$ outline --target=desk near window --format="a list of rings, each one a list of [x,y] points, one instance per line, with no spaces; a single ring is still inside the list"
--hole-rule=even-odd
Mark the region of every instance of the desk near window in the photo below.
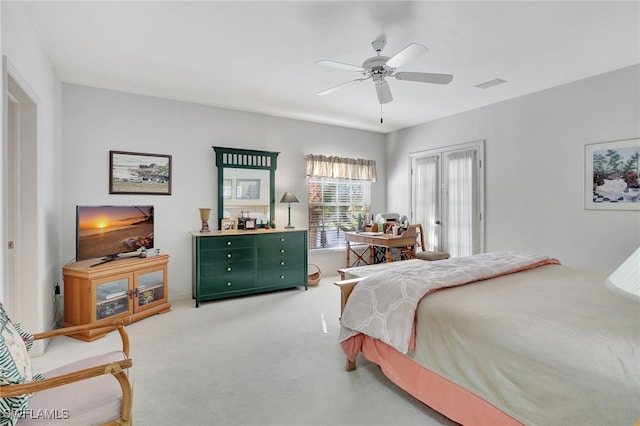
[[[392,236],[392,234],[387,234],[375,232],[346,232],[345,237],[347,245],[346,254],[346,261],[347,267],[357,266],[360,261],[365,265],[370,265],[376,263],[392,262],[393,260],[391,249],[396,248],[408,249],[411,259],[415,254],[415,246],[417,242],[415,232],[408,232],[412,229],[398,236]],[[361,253],[356,252],[351,245],[367,245],[368,247]],[[381,248],[384,253],[384,259],[376,259],[375,253],[377,247]],[[355,261],[351,262],[351,256],[352,252],[356,257]],[[370,259],[364,259],[368,252]]]

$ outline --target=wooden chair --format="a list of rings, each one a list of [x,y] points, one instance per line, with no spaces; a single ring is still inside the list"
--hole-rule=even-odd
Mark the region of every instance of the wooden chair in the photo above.
[[[91,324],[58,329],[33,335],[33,340],[65,336],[93,329],[116,329],[119,333],[122,345],[121,349],[77,361],[43,373],[44,379],[29,381],[21,379],[12,381],[10,376],[0,377],[0,383],[12,383],[0,385],[0,423],[12,414],[18,426],[48,424],[69,424],[130,425],[133,399],[132,387],[128,377],[128,369],[132,367],[132,360],[129,356],[129,338],[124,326],[124,321],[120,319],[109,325],[101,324]],[[0,303],[0,310],[6,320],[0,330],[0,345],[11,339],[11,329],[15,338],[16,327],[10,323]],[[9,360],[6,355],[12,351],[15,355],[15,341],[10,352],[4,351],[5,361],[24,369],[21,364],[25,358]],[[23,406],[19,409],[6,407],[17,401]],[[17,329],[23,340],[29,334],[21,332]],[[1,373],[7,373],[6,362]],[[23,396],[31,394],[26,401]]]
[[[446,252],[434,251],[427,251],[424,240],[424,233],[421,223],[416,225],[409,225],[417,227],[418,233],[417,240],[422,251],[415,250],[415,258],[428,261],[431,261],[447,259],[450,257],[450,254]]]
[[[420,225],[409,225],[405,231],[402,234],[403,237],[414,237],[417,244],[420,240],[419,239],[422,234],[419,230],[421,229]],[[416,245],[402,247],[400,250],[400,260],[407,260],[415,258],[416,250]],[[424,246],[422,243],[422,247]]]

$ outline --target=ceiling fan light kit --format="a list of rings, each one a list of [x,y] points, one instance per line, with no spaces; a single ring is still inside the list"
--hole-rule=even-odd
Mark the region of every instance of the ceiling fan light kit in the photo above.
[[[411,43],[392,57],[382,56],[381,52],[386,45],[386,40],[383,36],[370,43],[377,55],[364,60],[361,67],[336,61],[326,60],[317,61],[317,64],[361,73],[364,78],[355,79],[327,89],[318,93],[320,95],[326,95],[342,89],[352,84],[370,79],[374,82],[379,103],[384,104],[394,100],[389,86],[386,77],[393,77],[398,80],[445,85],[450,83],[453,79],[452,74],[444,74],[413,72],[394,72],[399,68],[428,52],[428,48],[420,44]]]

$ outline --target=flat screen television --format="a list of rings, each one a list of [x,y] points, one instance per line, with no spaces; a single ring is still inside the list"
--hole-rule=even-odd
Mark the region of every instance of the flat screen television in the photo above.
[[[147,249],[154,247],[154,207],[150,205],[136,205],[126,206],[105,205],[101,206],[76,206],[76,261],[91,259],[100,259],[99,264],[126,257],[121,255],[134,252],[143,247]]]

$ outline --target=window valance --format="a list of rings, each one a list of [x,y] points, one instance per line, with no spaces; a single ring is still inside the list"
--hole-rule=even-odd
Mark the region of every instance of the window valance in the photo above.
[[[376,182],[377,178],[376,165],[375,160],[358,159],[330,156],[309,154],[305,156],[306,164],[306,175],[310,177],[328,178],[369,181]]]

